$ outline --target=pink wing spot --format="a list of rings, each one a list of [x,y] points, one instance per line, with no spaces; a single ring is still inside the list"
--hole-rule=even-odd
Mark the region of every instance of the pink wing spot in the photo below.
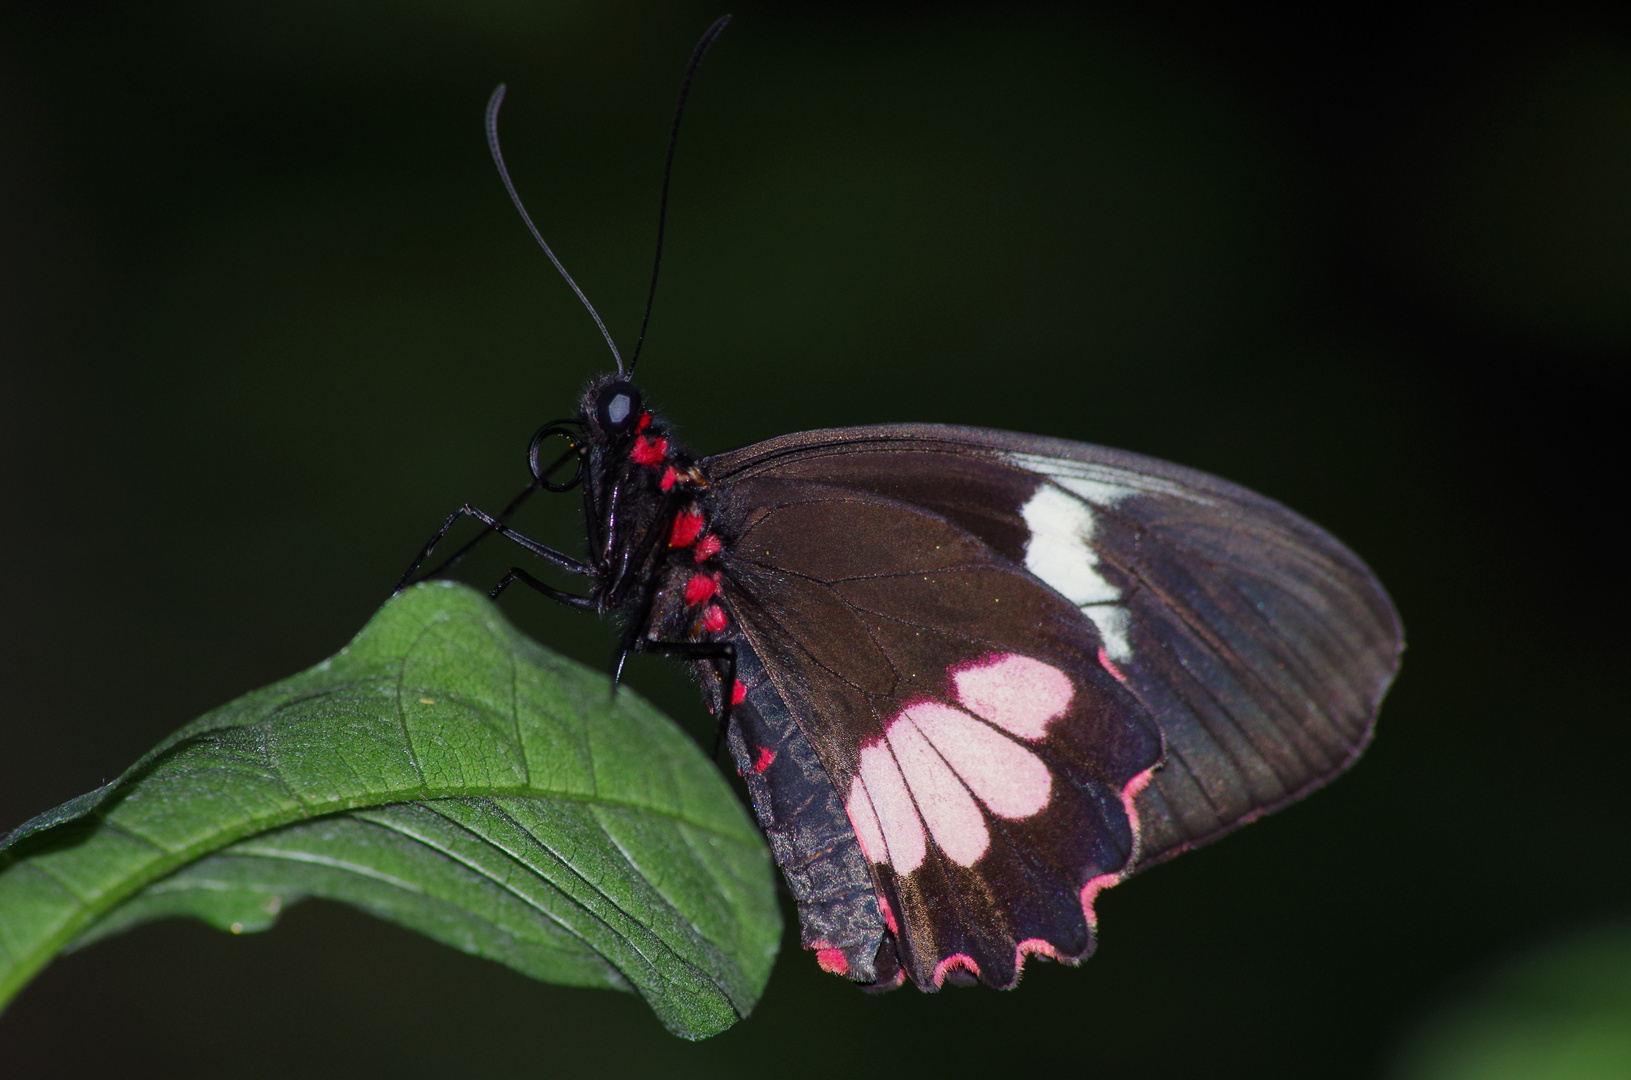
[[[933,982],[936,987],[941,986],[948,972],[959,969],[967,971],[976,977],[981,973],[977,963],[969,955],[958,953],[949,956],[941,960],[936,966],[933,973]]]
[[[865,858],[871,863],[882,863],[888,861],[887,849],[878,819],[862,778],[857,776],[852,782],[845,808]]]
[[[1098,651],[1098,661],[1102,667],[1118,681],[1124,684],[1128,681],[1126,676],[1123,672],[1109,657],[1105,649],[1101,646]]]
[[[686,584],[685,595],[685,601],[688,606],[696,606],[711,598],[718,592],[719,584],[714,575],[698,572],[693,574]]]
[[[716,633],[724,629],[728,624],[728,620],[722,608],[716,604],[710,604],[704,611],[702,621],[703,626],[707,631]]]
[[[1053,666],[1019,654],[1007,653],[952,673],[958,696],[963,705],[985,719],[1023,738],[1034,740],[1042,738],[1049,723],[1067,713],[1075,691],[1068,676]]]
[[[887,929],[898,937],[899,929],[891,906],[887,898],[880,894],[877,897],[880,910],[885,922]]]
[[[975,801],[958,777],[931,745],[906,713],[892,722],[887,729],[886,737],[903,774],[917,809],[937,844],[953,862],[970,867],[989,849],[990,839],[984,817]]]
[[[755,774],[760,774],[770,767],[776,759],[777,755],[775,749],[768,747],[759,747],[757,758],[752,768]]]
[[[907,707],[905,714],[933,747],[939,756],[992,812],[1011,821],[1026,818],[1045,808],[1051,796],[1051,773],[1042,760],[1026,747],[960,709],[936,702],[926,702]]]
[[[717,536],[707,535],[697,541],[694,553],[694,562],[701,563],[722,551],[722,543]]]
[[[747,689],[743,683],[739,680],[735,680],[732,687],[730,699],[731,705],[739,705],[746,699],[747,693]]]
[[[679,475],[672,465],[668,465],[665,469],[659,483],[660,490],[666,492],[670,490],[678,480]]]
[[[923,825],[909,791],[888,745],[884,743],[876,743],[861,749],[860,778],[877,816],[889,861],[896,873],[905,876],[920,866],[926,857],[926,840]]]
[[[821,969],[827,972],[838,975],[848,975],[849,965],[847,958],[841,949],[833,948],[822,948],[817,951],[816,956],[817,962]]]
[[[702,531],[704,524],[703,516],[697,510],[684,510],[675,515],[668,546],[680,548],[690,545]]]

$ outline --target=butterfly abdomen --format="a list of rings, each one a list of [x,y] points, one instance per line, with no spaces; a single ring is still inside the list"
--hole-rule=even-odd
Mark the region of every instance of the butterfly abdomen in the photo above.
[[[900,973],[893,944],[868,865],[831,778],[750,645],[736,637],[738,676],[744,693],[733,708],[728,743],[738,771],[747,786],[755,812],[798,907],[803,947],[815,951],[822,968],[864,983],[898,986]]]

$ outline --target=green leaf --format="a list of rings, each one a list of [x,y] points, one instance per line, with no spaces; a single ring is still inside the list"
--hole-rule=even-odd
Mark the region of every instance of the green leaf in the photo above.
[[[1622,1080],[1631,1075],[1631,922],[1621,921],[1570,932],[1506,958],[1498,967],[1469,982],[1459,995],[1440,1005],[1404,1047],[1388,1075],[1396,1080]]]
[[[626,689],[612,699],[606,677],[551,653],[514,630],[488,601],[467,589],[440,582],[418,586],[387,603],[349,646],[315,668],[239,699],[181,729],[114,782],[36,818],[0,841],[0,1004],[10,999],[53,955],[152,919],[187,914],[236,933],[266,929],[289,904],[311,896],[339,900],[545,981],[636,990],[675,1033],[695,1039],[723,1030],[750,1011],[767,980],[781,931],[770,860],[759,834],[717,770],[682,731]]]

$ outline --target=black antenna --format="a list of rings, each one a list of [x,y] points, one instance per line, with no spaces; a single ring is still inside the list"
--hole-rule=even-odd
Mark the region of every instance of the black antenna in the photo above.
[[[696,73],[709,48],[731,21],[732,16],[728,14],[718,19],[700,38],[687,65],[675,108],[663,171],[656,244],[650,287],[636,345],[630,359],[626,376],[630,378],[643,346],[654,300],[661,260],[670,182],[678,135],[688,95]]]
[[[507,170],[500,147],[497,131],[497,117],[506,93],[506,85],[500,84],[490,97],[486,111],[486,129],[490,150],[503,182],[514,204],[534,238],[585,307],[602,333],[613,355],[620,377],[627,377],[620,352],[604,323],[588,299],[544,239],[525,208]]]

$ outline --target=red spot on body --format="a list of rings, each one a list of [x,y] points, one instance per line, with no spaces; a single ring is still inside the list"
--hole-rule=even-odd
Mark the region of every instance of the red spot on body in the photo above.
[[[683,510],[675,516],[669,543],[669,547],[687,547],[696,539],[704,527],[704,520],[701,514],[695,510]]]
[[[637,434],[645,431],[652,419],[652,414],[648,411],[641,414],[638,419],[635,428]]]
[[[731,692],[731,705],[739,705],[744,701],[747,695],[747,689],[743,683],[739,680],[735,680]]]
[[[635,463],[645,466],[654,467],[664,461],[668,450],[668,441],[664,436],[653,440],[641,434],[636,440],[630,451],[630,457]]]
[[[1105,670],[1121,683],[1126,684],[1128,679],[1121,670],[1109,657],[1104,648],[1100,647],[1098,651],[1098,661]]]
[[[756,774],[763,773],[775,760],[777,755],[775,749],[768,747],[759,747],[758,754],[752,769]]]
[[[660,481],[660,489],[666,492],[672,488],[678,478],[678,473],[671,465],[666,467]]]
[[[817,951],[816,957],[818,964],[824,971],[839,975],[848,975],[849,965],[847,958],[842,950],[834,948],[822,948]]]
[[[695,561],[700,563],[722,551],[722,542],[717,536],[705,535],[698,541],[695,550]]]
[[[685,593],[685,601],[688,606],[697,606],[712,598],[719,591],[719,583],[713,575],[698,572],[693,574],[687,583]]]
[[[716,633],[724,629],[728,624],[728,619],[721,607],[716,604],[710,604],[704,611],[702,620],[703,626],[707,631]]]

